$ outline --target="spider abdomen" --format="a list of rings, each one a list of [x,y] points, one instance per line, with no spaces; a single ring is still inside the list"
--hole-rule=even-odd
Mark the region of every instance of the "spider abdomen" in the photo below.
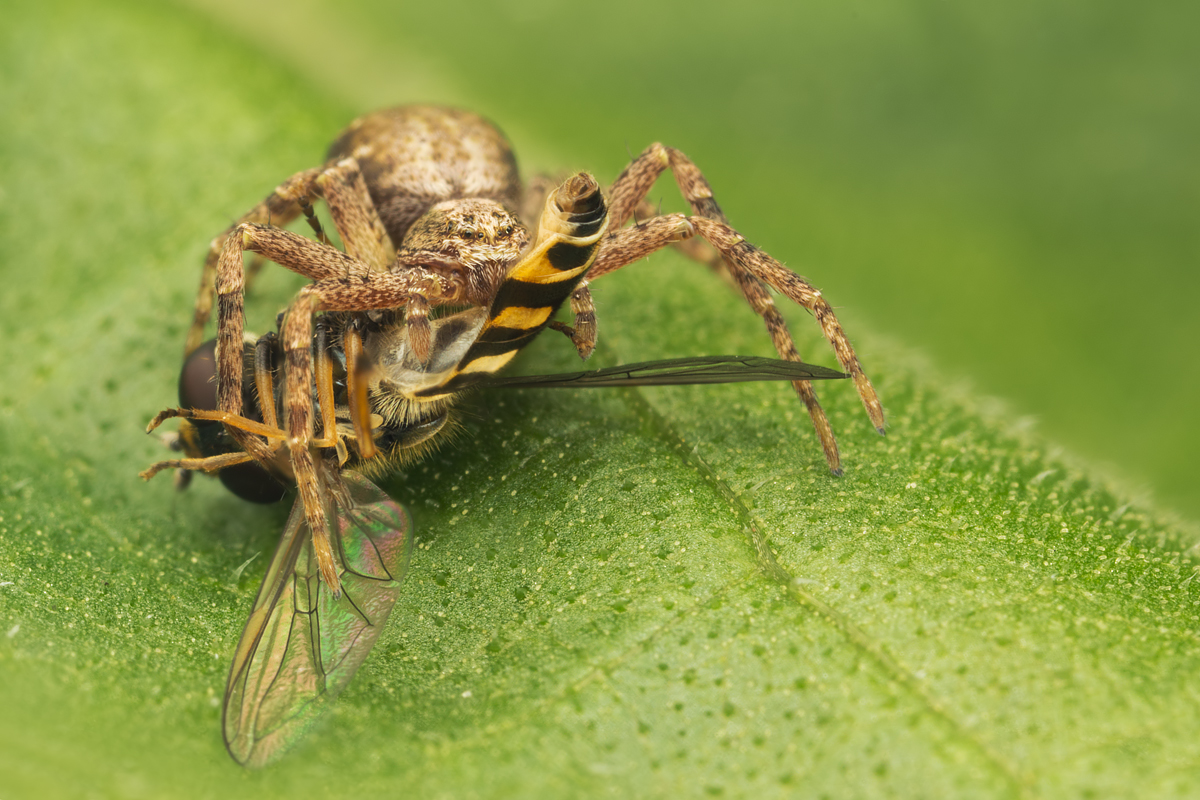
[[[509,142],[494,124],[479,116],[463,110],[432,106],[408,106],[378,111],[358,118],[345,129],[327,152],[330,162],[352,156],[358,162],[370,194],[393,244],[398,246],[413,222],[440,201],[465,198],[492,199],[511,209],[519,206],[522,190],[516,160]]]

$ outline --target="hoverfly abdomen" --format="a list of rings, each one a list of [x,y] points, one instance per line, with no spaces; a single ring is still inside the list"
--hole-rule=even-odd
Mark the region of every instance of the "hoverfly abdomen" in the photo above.
[[[534,247],[510,269],[495,294],[482,330],[457,365],[457,373],[443,384],[423,389],[417,396],[427,397],[457,391],[502,368],[546,327],[553,315],[574,291],[595,259],[601,238],[607,227],[607,206],[595,178],[580,172],[547,198]]]

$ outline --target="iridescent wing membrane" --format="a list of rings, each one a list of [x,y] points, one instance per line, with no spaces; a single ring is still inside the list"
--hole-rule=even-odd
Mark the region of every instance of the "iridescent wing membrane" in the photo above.
[[[412,551],[412,524],[405,510],[367,480],[352,473],[328,474],[327,479],[327,516],[335,533],[335,551],[340,559],[342,595],[335,597],[327,585],[319,580],[309,529],[299,500],[293,508],[235,652],[224,700],[223,729],[227,749],[237,762],[250,766],[264,766],[298,740],[318,713],[344,689],[374,645],[397,598]]]

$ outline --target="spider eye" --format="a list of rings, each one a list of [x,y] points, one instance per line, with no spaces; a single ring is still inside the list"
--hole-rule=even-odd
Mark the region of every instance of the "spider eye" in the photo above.
[[[502,229],[501,234],[504,236],[511,236],[513,232],[513,225],[507,225]]]
[[[475,231],[471,229],[465,229],[461,231],[461,238],[468,241],[474,239],[476,235]]]

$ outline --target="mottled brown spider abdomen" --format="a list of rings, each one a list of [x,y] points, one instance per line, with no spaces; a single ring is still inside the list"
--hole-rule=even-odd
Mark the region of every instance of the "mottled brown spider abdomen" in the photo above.
[[[489,121],[468,111],[432,106],[411,106],[387,109],[363,116],[351,123],[328,150],[330,163],[350,156],[358,161],[372,199],[394,245],[398,246],[411,224],[432,206],[446,200],[462,198],[488,198],[515,210],[518,206],[522,191],[515,158],[506,137]]]

